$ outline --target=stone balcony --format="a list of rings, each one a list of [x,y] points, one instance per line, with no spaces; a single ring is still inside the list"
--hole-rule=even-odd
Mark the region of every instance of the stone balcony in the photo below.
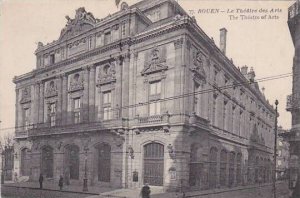
[[[50,123],[42,123],[35,125],[32,129],[28,130],[28,137],[40,136],[49,135],[55,135],[73,133],[95,132],[102,131],[108,131],[120,134],[123,132],[119,130],[121,129],[128,126],[127,120],[123,119],[119,119],[115,120],[111,120],[95,122],[88,122],[84,123],[74,124],[55,126],[50,126]]]
[[[296,109],[300,109],[300,97],[298,97],[299,93],[298,95],[296,94],[290,94],[292,95],[288,95],[287,98],[286,109],[287,111],[291,111]]]
[[[136,118],[132,120],[131,125],[132,127],[138,129],[142,129],[139,131],[149,130],[159,130],[161,129],[165,131],[166,132],[168,132],[170,121],[169,122],[170,115],[167,113],[163,114],[150,116],[146,116],[140,117],[141,116],[134,117]]]
[[[192,113],[189,119],[189,123],[190,125],[195,127],[198,128],[208,131],[210,131],[210,127],[209,120],[203,118],[197,115],[195,114],[197,113]]]

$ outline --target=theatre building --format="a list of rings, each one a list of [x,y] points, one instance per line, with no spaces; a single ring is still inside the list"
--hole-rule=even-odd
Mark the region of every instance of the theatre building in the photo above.
[[[37,181],[40,173],[44,175],[45,181],[57,183],[60,174],[72,185],[81,185],[85,176],[90,186],[121,188],[135,188],[147,183],[153,186],[161,186],[168,190],[179,188],[202,189],[225,188],[256,183],[260,178],[264,182],[269,182],[271,178],[274,116],[275,110],[268,102],[256,83],[254,70],[244,66],[239,69],[226,55],[226,28],[220,30],[220,46],[218,47],[211,38],[206,35],[194,18],[189,16],[175,0],[145,0],[132,5],[122,4],[119,11],[101,19],[97,19],[82,7],[77,9],[74,17],[67,17],[67,22],[58,39],[48,44],[39,43],[35,53],[36,57],[36,68],[31,72],[15,77],[13,81],[16,85],[16,136],[14,160],[14,171],[32,181]]]

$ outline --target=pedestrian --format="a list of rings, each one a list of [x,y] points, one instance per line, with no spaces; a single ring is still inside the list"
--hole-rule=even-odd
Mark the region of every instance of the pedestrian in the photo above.
[[[42,172],[39,177],[40,190],[41,189],[43,189],[43,180],[44,178]]]
[[[60,175],[59,184],[60,192],[62,190],[63,186],[63,177],[64,176]]]
[[[150,195],[151,191],[148,183],[147,183],[142,187],[141,192],[141,197],[144,198],[150,198]]]

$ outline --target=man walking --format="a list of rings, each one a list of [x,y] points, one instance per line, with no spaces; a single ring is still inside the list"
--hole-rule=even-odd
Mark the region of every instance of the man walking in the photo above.
[[[141,197],[144,198],[150,198],[150,195],[151,191],[149,186],[147,182],[142,188],[141,193]]]
[[[43,189],[43,178],[44,180],[42,173],[41,173],[39,177],[40,190],[41,189]]]
[[[63,186],[63,176],[61,175],[59,180],[59,184],[60,192],[62,190]]]

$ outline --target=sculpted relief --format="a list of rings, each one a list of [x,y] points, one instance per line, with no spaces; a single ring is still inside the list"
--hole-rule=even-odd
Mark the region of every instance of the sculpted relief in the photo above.
[[[77,35],[83,31],[93,28],[94,26],[98,21],[98,19],[95,19],[92,13],[86,11],[84,7],[81,7],[76,10],[76,14],[74,19],[72,19],[68,16],[66,16],[67,22],[66,26],[62,29],[60,37],[61,40],[68,38],[71,36],[73,36]]]

